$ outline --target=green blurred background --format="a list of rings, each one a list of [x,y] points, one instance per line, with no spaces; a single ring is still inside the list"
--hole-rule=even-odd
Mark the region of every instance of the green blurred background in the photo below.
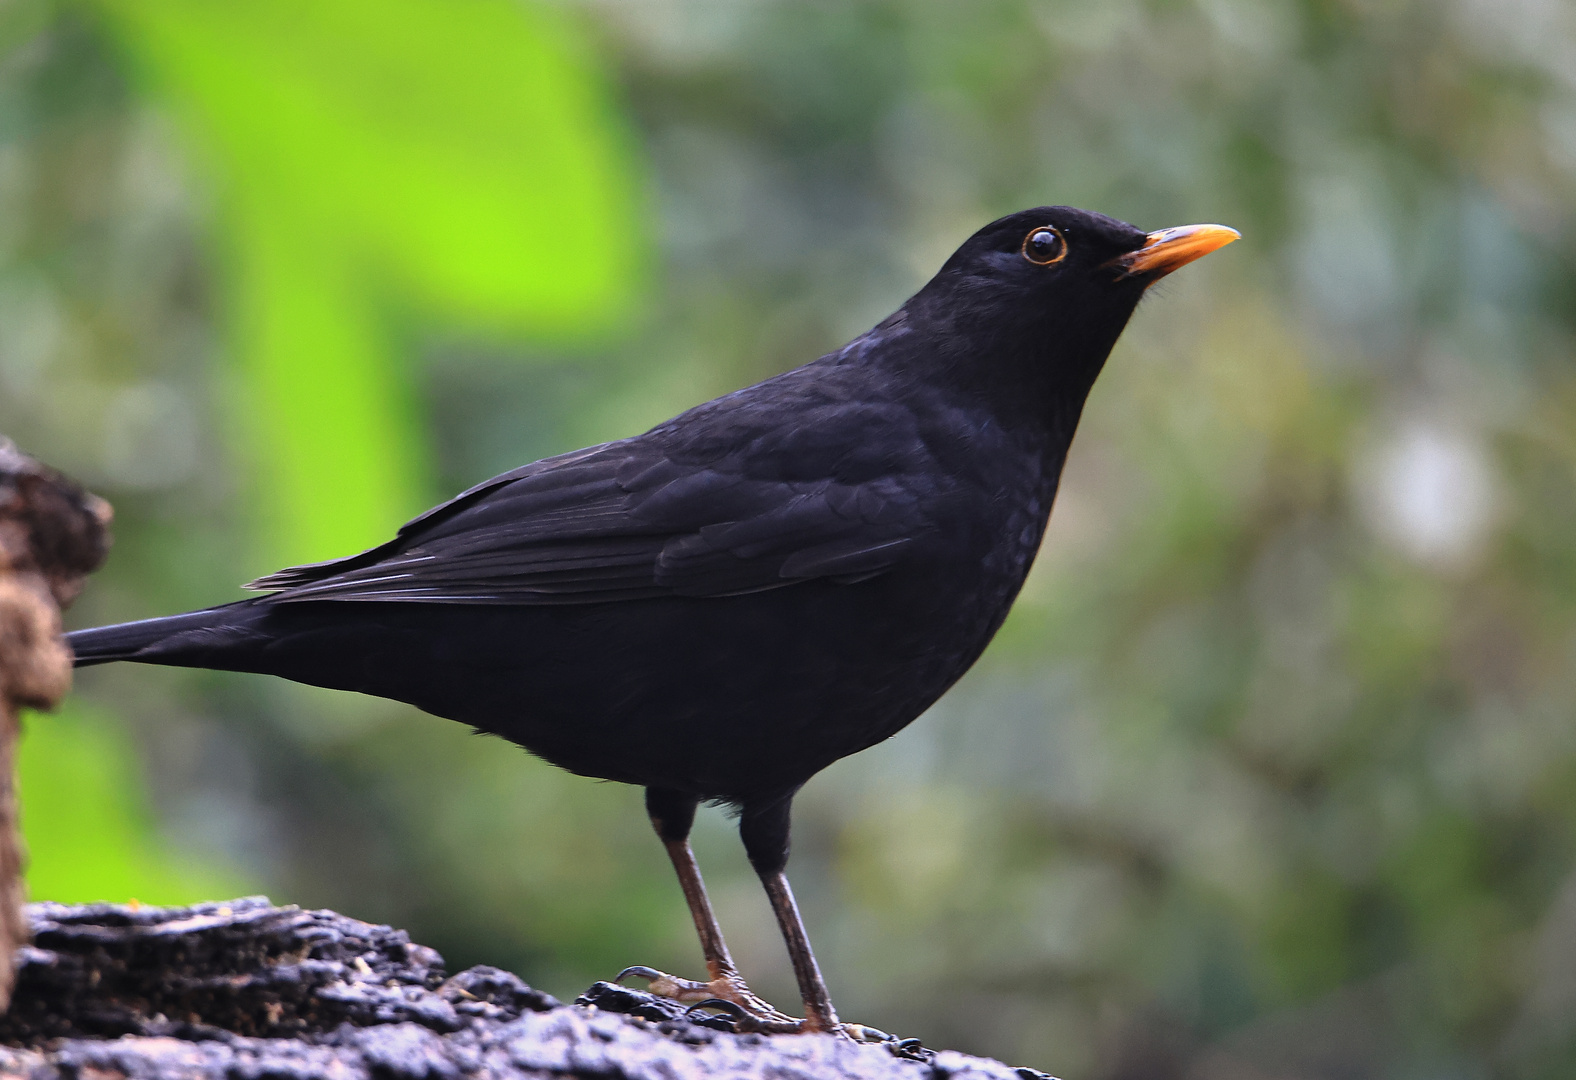
[[[1041,559],[1000,639],[961,685],[908,732],[815,778],[798,800],[792,875],[843,1016],[1077,1078],[1550,1078],[1576,1075],[1576,10],[1563,0],[1133,0],[943,3],[438,0],[12,0],[0,8],[0,431],[114,501],[117,548],[71,617],[74,626],[160,614],[239,597],[238,583],[282,565],[353,552],[436,499],[520,462],[640,430],[679,409],[817,356],[887,315],[973,230],[998,214],[1049,201],[1098,209],[1148,228],[1220,220],[1245,239],[1153,290],[1092,396]],[[489,961],[563,997],[634,962],[699,973],[689,918],[634,790],[561,775],[509,746],[402,707],[247,677],[115,666],[86,673],[61,713],[29,720],[22,767],[34,897],[179,902],[253,892],[407,927],[458,966]],[[706,812],[696,840],[735,953],[759,991],[788,1005],[796,994],[767,906],[721,813]]]

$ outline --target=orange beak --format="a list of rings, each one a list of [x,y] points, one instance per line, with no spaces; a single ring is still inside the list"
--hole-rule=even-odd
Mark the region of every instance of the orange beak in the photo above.
[[[1119,257],[1108,264],[1126,276],[1143,276],[1157,280],[1182,266],[1240,238],[1240,233],[1228,227],[1214,224],[1200,224],[1166,229],[1148,234],[1145,244],[1137,250]]]

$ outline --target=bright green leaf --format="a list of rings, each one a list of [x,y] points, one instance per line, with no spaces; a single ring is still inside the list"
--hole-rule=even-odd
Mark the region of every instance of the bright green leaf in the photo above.
[[[99,5],[148,87],[174,109],[216,183],[230,279],[234,344],[245,378],[244,426],[264,483],[263,511],[278,561],[333,557],[377,541],[428,500],[425,437],[416,422],[412,384],[381,321],[383,296],[403,292],[430,312],[501,332],[558,340],[605,332],[629,307],[645,263],[646,231],[626,140],[604,85],[569,23],[551,11],[511,0],[280,0],[252,4],[167,0],[100,0]]]
[[[18,757],[23,832],[30,852],[28,882],[30,899],[67,902],[126,901],[133,898],[153,904],[183,904],[249,892],[238,872],[175,855],[160,843],[137,767],[138,758],[120,726],[101,713],[75,700],[58,714],[28,714]]]

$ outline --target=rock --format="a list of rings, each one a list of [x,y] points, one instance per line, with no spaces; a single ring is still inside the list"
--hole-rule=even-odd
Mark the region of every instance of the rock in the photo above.
[[[125,1080],[463,1080],[469,1078],[656,1080],[1037,1080],[1046,1074],[955,1053],[925,1051],[913,1039],[863,1043],[829,1037],[734,1034],[725,1016],[685,1018],[683,1006],[602,982],[568,1006],[496,968],[476,967],[447,978],[440,955],[398,931],[329,912],[274,906],[261,897],[184,908],[29,905],[34,945],[22,951],[12,1008],[0,1021],[0,1078]]]

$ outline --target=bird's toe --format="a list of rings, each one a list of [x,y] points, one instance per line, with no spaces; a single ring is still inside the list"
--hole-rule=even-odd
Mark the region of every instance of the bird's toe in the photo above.
[[[819,1030],[806,1020],[789,1016],[755,995],[740,977],[725,975],[706,982],[683,979],[650,967],[634,966],[624,970],[613,981],[620,984],[629,976],[648,980],[647,990],[654,995],[692,1004],[690,1011],[709,1009],[721,1012],[732,1018],[738,1031],[772,1034],[807,1033]]]

